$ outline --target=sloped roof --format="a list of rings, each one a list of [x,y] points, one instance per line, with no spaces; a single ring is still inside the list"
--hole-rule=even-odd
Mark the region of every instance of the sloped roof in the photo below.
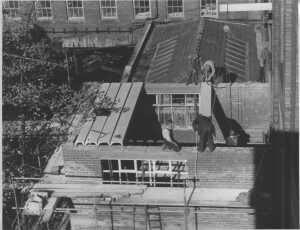
[[[176,82],[178,83],[186,81],[187,74],[190,68],[190,57],[196,54],[196,52],[201,34],[202,27],[203,25],[200,20],[192,21],[168,24],[164,25],[155,25],[153,30],[143,52],[141,57],[133,74],[133,81],[158,82]]]
[[[254,29],[254,25],[249,24],[235,23],[228,22],[230,29],[230,37],[225,38],[224,29],[225,22],[213,21],[201,18],[200,20],[160,25],[155,25],[147,43],[133,73],[132,77],[133,81],[141,81],[149,83],[182,83],[186,82],[188,74],[191,70],[191,62],[190,57],[194,56],[198,51],[203,60],[212,60],[217,67],[226,67],[229,72],[232,72],[244,78],[244,81],[257,81],[259,78],[259,64],[257,59],[256,44],[256,35]],[[234,56],[230,55],[234,51]],[[229,66],[234,62],[233,66]],[[242,68],[238,67],[242,65]]]
[[[108,144],[106,145],[118,144],[122,145],[126,135],[128,127],[143,85],[142,83],[105,83],[100,86],[99,91],[103,92],[101,95],[102,98],[98,98],[95,100],[100,100],[105,97],[109,99],[113,103],[112,107],[108,113],[102,115],[98,115],[93,119],[87,119],[78,131],[78,132],[74,141],[75,145],[93,145]]]

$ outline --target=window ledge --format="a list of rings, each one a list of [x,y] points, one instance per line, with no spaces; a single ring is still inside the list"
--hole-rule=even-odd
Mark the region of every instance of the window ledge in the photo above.
[[[6,20],[7,19],[11,21],[20,21],[21,19],[21,17],[12,17],[6,16]]]
[[[169,14],[168,13],[168,17],[171,18],[184,18],[184,14],[179,15]]]
[[[104,21],[113,21],[118,20],[118,19],[117,15],[116,17],[102,17],[100,18]]]
[[[82,22],[86,19],[83,17],[70,17],[67,19],[71,22]]]
[[[53,20],[53,17],[37,17],[37,20],[40,21],[49,21]]]

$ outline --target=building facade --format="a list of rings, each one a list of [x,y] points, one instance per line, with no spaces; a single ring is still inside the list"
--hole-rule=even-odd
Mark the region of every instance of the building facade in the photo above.
[[[49,32],[66,32],[70,30],[75,30],[88,32],[107,29],[112,30],[118,29],[123,30],[130,28],[134,24],[142,23],[146,20],[156,20],[164,22],[183,20],[197,19],[203,17],[252,20],[261,20],[262,12],[241,12],[236,13],[230,10],[230,4],[249,3],[254,3],[258,1],[250,0],[245,1],[237,0],[231,0],[229,1],[221,0],[131,0],[119,1],[121,0],[97,0],[91,1],[77,0],[73,1],[69,0],[63,1],[48,0],[26,1],[15,1],[7,0],[3,2],[3,7],[7,13],[8,18],[16,20],[20,20],[29,15],[33,15],[40,24]]]

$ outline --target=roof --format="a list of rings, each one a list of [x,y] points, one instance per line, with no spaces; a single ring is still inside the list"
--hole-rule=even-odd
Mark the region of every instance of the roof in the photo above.
[[[157,24],[155,25],[135,70],[133,74],[133,81],[159,82],[186,82],[186,74],[190,67],[190,62],[189,58],[195,54],[199,41],[202,25],[199,19],[195,21],[191,21],[161,25]]]
[[[167,24],[156,24],[137,63],[132,77],[133,81],[141,81],[149,83],[182,83],[186,82],[188,74],[191,69],[191,64],[190,57],[194,56],[198,51],[203,60],[210,60],[214,61],[216,67],[225,67],[228,71],[244,78],[240,81],[257,81],[259,78],[259,64],[257,59],[256,46],[256,37],[254,25],[248,24],[226,22],[230,25],[230,35],[225,39],[224,29],[224,22],[212,21],[205,19],[200,20]]]
[[[100,114],[93,118],[88,118],[80,128],[76,134],[76,137],[74,141],[75,145],[93,145],[108,144],[106,145],[118,144],[122,145],[126,135],[129,124],[141,91],[143,84],[141,83],[103,83],[98,90],[99,94],[95,101],[100,100],[107,98],[112,104],[108,106],[106,113]]]

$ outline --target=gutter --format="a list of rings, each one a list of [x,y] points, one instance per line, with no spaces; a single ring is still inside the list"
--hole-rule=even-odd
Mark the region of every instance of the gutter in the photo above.
[[[148,38],[151,32],[153,26],[153,22],[151,21],[149,22],[147,22],[145,26],[146,27],[145,32],[143,36],[139,41],[135,47],[132,55],[128,63],[125,67],[121,78],[121,82],[127,82],[131,81],[131,79],[132,71],[136,64],[138,59],[140,56]]]

